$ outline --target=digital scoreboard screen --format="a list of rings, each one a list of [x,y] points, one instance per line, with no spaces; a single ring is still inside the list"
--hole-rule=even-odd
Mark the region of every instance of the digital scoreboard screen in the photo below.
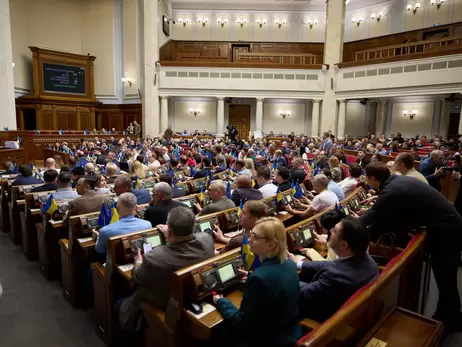
[[[65,65],[43,63],[43,70],[44,90],[45,92],[74,94],[86,95],[85,72],[85,68]]]

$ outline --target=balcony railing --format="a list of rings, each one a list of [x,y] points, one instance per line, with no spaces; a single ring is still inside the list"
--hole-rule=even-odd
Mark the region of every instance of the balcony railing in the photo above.
[[[277,64],[302,65],[312,65],[316,64],[316,55],[308,53],[276,53],[267,52],[269,53],[259,52],[239,52],[237,58],[238,56],[238,62],[242,63],[251,62]]]

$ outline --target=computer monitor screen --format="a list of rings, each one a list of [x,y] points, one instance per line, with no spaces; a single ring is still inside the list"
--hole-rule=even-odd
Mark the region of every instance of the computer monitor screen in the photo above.
[[[204,222],[200,224],[200,227],[201,231],[211,230],[212,229],[210,221],[206,221],[208,222]]]
[[[286,198],[287,203],[290,204],[292,201],[292,196],[291,195],[287,195]]]
[[[303,233],[305,241],[310,241],[312,238],[312,234],[310,229],[308,228],[304,230],[303,229]]]
[[[93,229],[93,228],[97,228],[98,226],[98,219],[88,219],[87,222],[88,226]]]
[[[147,238],[147,242],[150,243],[152,248],[156,247],[162,244],[160,235],[155,235]]]
[[[345,215],[348,216],[350,215],[348,207],[344,207],[344,209],[343,210]]]
[[[184,203],[183,204],[189,207],[191,207],[191,203],[190,200],[184,200],[180,202]]]
[[[218,273],[221,281],[223,283],[225,283],[234,278],[236,275],[234,268],[232,264],[228,264],[228,265],[222,267],[218,269]]]
[[[183,174],[179,174],[178,173],[177,178],[181,180],[181,178],[182,180],[184,176],[183,175]]]

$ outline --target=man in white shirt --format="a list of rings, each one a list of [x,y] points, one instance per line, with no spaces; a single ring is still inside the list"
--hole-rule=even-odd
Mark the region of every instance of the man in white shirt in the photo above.
[[[427,179],[419,172],[414,168],[414,157],[409,153],[401,153],[396,157],[394,165],[394,169],[402,175],[415,178],[427,184],[429,184]]]
[[[269,168],[265,166],[264,166],[257,168],[257,175],[255,178],[264,199],[265,198],[270,197],[276,194],[277,190],[278,189],[276,185],[274,185],[271,179],[271,172]]]
[[[316,214],[327,210],[334,207],[339,201],[337,197],[333,192],[328,190],[328,185],[329,181],[327,177],[323,174],[318,174],[312,179],[313,189],[318,193],[311,202],[305,198],[301,198],[300,201],[298,199],[294,199],[295,203],[295,207],[303,208],[303,210],[297,210],[293,209],[289,204],[285,208],[288,212],[294,215],[301,217],[302,219],[306,219]],[[305,202],[307,204],[303,204],[301,201]]]
[[[358,164],[351,164],[349,168],[350,177],[345,178],[345,179],[340,182],[339,181],[339,185],[343,190],[345,197],[348,197],[356,188],[358,184],[358,181],[361,175],[362,171],[361,166]]]

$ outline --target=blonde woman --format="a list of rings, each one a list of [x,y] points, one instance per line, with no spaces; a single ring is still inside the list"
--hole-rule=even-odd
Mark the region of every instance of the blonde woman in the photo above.
[[[145,179],[146,177],[146,175],[142,165],[139,161],[135,160],[131,163],[130,167],[130,171],[129,173],[131,177],[136,177],[136,176],[140,179]]]
[[[338,158],[335,156],[331,156],[329,159],[329,168],[331,172],[332,180],[337,183],[339,183],[341,180],[342,182],[342,170],[341,170]]]
[[[117,165],[111,162],[109,162],[108,164],[107,162],[105,169],[107,177],[108,177],[107,182],[107,183],[111,184],[115,182],[114,181],[117,175],[117,171],[118,169]]]
[[[224,333],[225,345],[243,344],[251,346],[294,346],[301,334],[298,317],[298,308],[297,304],[300,292],[299,279],[295,265],[288,257],[285,227],[279,219],[272,217],[267,217],[258,221],[250,234],[249,242],[252,252],[259,257],[261,264],[251,274],[243,271],[246,280],[242,303],[238,310],[231,302],[220,294],[214,295],[213,299],[227,324]]]
[[[244,160],[245,168],[251,171],[253,179],[255,176],[256,178],[256,172],[254,162],[251,158],[248,158]]]

